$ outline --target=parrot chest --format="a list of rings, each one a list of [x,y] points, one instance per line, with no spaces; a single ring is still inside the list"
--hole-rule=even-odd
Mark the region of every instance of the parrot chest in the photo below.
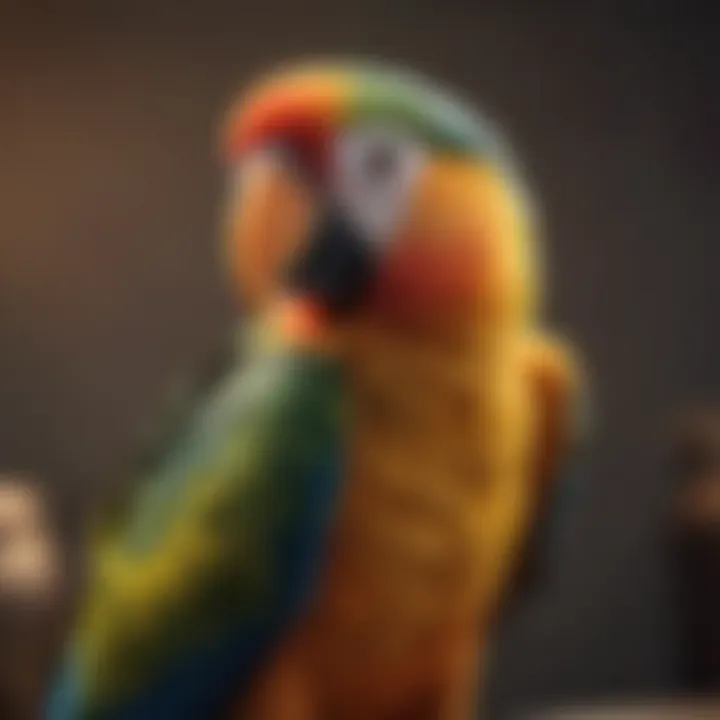
[[[401,675],[414,684],[443,672],[441,668],[451,662],[459,640],[476,630],[486,584],[496,582],[486,560],[492,533],[512,535],[520,510],[510,489],[520,483],[522,453],[515,452],[524,438],[523,405],[504,391],[519,384],[498,382],[498,375],[473,348],[458,356],[409,348],[403,351],[379,351],[357,372],[356,423],[349,489],[333,540],[332,557],[316,613],[320,652],[329,660],[325,671],[340,684],[354,681],[376,686],[388,682],[397,693],[403,685]],[[501,475],[508,492],[497,492]]]

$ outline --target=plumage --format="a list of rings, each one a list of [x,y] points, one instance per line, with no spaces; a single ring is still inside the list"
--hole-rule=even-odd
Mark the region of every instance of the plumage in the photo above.
[[[211,717],[229,704],[235,694],[250,681],[270,644],[305,604],[323,552],[324,533],[342,481],[342,378],[333,361],[300,352],[260,355],[221,377],[181,426],[168,451],[138,479],[137,493],[101,532],[90,579],[91,592],[83,606],[78,633],[70,651],[68,667],[51,703],[49,718],[160,718]]]
[[[493,122],[419,77],[370,64],[305,65],[280,71],[252,88],[231,112],[222,137],[232,177],[226,201],[227,263],[259,337],[274,347],[231,367],[176,424],[101,537],[79,630],[51,720],[87,718],[214,718],[230,712],[244,720],[467,720],[478,703],[480,670],[494,622],[524,566],[532,569],[532,545],[537,544],[574,435],[573,407],[582,383],[574,354],[542,329],[542,273],[537,212],[513,154]]]

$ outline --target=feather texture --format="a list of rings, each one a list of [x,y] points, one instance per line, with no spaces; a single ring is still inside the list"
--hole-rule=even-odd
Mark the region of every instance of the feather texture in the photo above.
[[[253,358],[245,369],[228,371],[176,429],[169,447],[143,472],[135,491],[102,529],[94,549],[89,595],[81,613],[76,639],[49,707],[50,720],[77,720],[81,718],[159,718],[212,717],[226,709],[234,696],[243,690],[277,639],[302,609],[313,586],[328,524],[339,488],[342,427],[341,415],[342,377],[331,360],[306,354],[276,354]]]

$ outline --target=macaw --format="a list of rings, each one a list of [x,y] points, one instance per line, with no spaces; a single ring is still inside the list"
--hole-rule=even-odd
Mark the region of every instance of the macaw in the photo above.
[[[328,62],[280,69],[251,88],[230,111],[222,142],[230,173],[226,203],[225,258],[243,305],[243,351],[209,382],[133,481],[133,489],[100,528],[93,548],[86,594],[64,668],[49,701],[48,720],[241,717],[256,720],[470,718],[477,701],[479,664],[493,623],[576,434],[572,411],[582,379],[574,352],[542,329],[538,226],[529,192],[500,133],[488,120],[420,77],[378,65]]]

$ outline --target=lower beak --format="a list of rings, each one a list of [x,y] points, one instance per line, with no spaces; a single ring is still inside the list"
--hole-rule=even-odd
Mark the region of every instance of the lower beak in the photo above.
[[[285,286],[290,294],[307,297],[326,311],[331,319],[340,320],[352,315],[362,308],[370,294],[376,274],[377,262],[370,245],[341,213],[329,207],[322,215],[317,226],[304,246],[290,258],[285,279]]]

